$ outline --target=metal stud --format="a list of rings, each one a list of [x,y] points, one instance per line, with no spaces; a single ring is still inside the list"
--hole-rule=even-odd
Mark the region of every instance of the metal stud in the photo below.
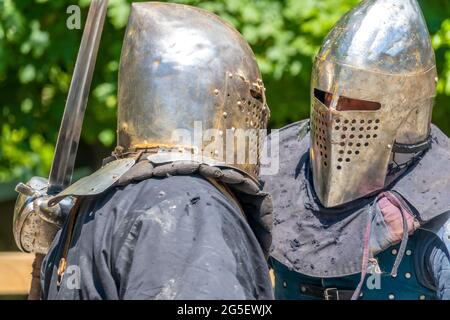
[[[395,298],[394,294],[389,294],[388,298],[390,299],[388,300],[394,300]]]
[[[405,278],[410,279],[411,277],[411,273],[407,272],[406,274],[405,272]]]
[[[397,253],[397,249],[394,249],[391,251],[392,255],[396,255]]]
[[[302,293],[306,292],[306,287],[305,286],[301,286],[300,288],[301,292],[304,292]]]
[[[419,298],[421,300],[426,300],[426,299],[425,295],[420,295]]]
[[[412,251],[408,249],[408,251],[407,249],[405,253],[408,257],[409,256],[412,254]]]
[[[287,285],[286,281],[283,281],[282,285],[285,289],[287,286]]]

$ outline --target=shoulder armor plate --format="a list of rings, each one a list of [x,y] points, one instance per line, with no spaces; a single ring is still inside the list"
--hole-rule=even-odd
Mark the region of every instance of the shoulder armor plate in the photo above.
[[[84,196],[101,194],[117,182],[121,176],[127,172],[135,163],[135,158],[126,158],[124,159],[120,159],[110,162],[92,174],[79,180],[49,200],[49,205],[55,205],[64,198],[68,196]]]

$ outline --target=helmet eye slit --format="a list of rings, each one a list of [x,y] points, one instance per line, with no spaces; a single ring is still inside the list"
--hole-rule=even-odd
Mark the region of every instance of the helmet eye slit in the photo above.
[[[338,101],[336,105],[336,111],[375,111],[381,109],[381,104],[377,102],[351,98],[343,96],[339,96]],[[333,101],[334,95],[331,93],[314,88],[314,96],[324,105],[329,108]]]

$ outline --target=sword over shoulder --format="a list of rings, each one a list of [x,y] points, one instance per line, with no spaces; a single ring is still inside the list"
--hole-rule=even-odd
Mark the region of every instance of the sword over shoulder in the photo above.
[[[74,165],[86,107],[98,50],[107,8],[107,0],[93,0],[90,7],[75,66],[73,75],[56,145],[54,158],[49,178],[49,183],[48,194],[54,194],[59,192],[70,184],[74,168]]]
[[[108,0],[93,0],[90,6],[75,66],[60,128],[50,175],[48,180],[40,177],[34,177],[25,184],[20,182],[15,189],[19,193],[14,210],[13,227],[13,233],[17,246],[23,251],[36,253],[36,258],[33,267],[33,281],[29,298],[34,299],[39,298],[39,276],[40,262],[48,249],[56,233],[62,225],[68,212],[72,205],[72,200],[63,201],[54,206],[49,206],[48,201],[50,197],[67,187],[71,182],[78,145],[94,69],[108,4]]]

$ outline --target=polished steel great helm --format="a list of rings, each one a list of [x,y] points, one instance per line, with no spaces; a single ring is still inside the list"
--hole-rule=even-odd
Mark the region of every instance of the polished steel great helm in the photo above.
[[[431,116],[437,78],[434,53],[431,46],[430,38],[423,15],[416,0],[365,0],[341,19],[326,38],[316,59],[312,75],[311,140],[310,152],[315,190],[322,204],[327,207],[337,206],[372,193],[384,187],[389,163],[394,153],[412,153],[422,150],[428,146]]]
[[[269,113],[266,103],[263,82],[252,50],[239,33],[230,25],[215,15],[203,10],[183,5],[152,2],[133,4],[126,32],[120,63],[118,97],[118,147],[124,152],[132,152],[140,150],[172,150],[200,155],[205,159],[233,165],[252,176],[256,176],[259,161],[249,162],[248,157],[240,163],[231,155],[224,155],[223,139],[229,130],[266,129]],[[207,141],[203,139],[182,143],[175,132],[183,132],[193,135],[196,127],[201,126],[203,131],[214,129],[219,135]],[[258,138],[254,137],[249,143],[250,152],[259,152]]]

